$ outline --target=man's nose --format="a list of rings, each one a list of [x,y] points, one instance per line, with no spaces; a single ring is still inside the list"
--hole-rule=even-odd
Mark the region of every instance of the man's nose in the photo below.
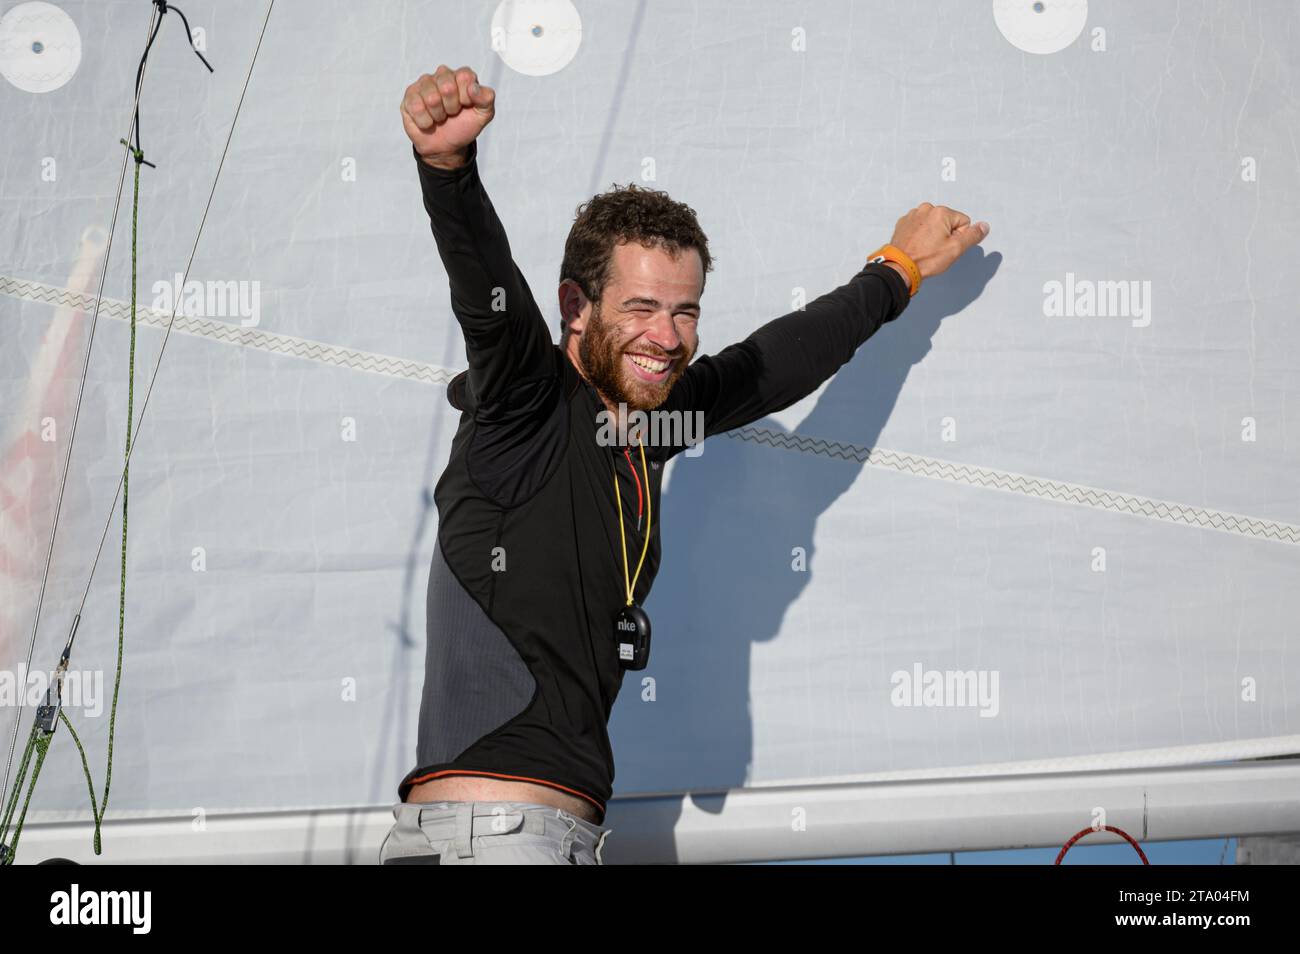
[[[666,352],[674,352],[681,346],[681,338],[677,331],[676,325],[672,315],[666,311],[656,312],[651,320],[651,324],[646,333],[646,337],[652,343]]]

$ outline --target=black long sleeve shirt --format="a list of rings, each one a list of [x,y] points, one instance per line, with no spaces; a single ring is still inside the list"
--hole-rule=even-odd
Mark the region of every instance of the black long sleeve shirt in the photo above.
[[[603,820],[615,773],[607,723],[623,679],[612,630],[614,616],[627,600],[614,480],[619,482],[628,558],[634,568],[649,530],[651,540],[633,596],[643,606],[660,566],[659,503],[663,469],[684,446],[646,445],[651,521],[638,520],[644,490],[639,454],[624,457],[621,447],[598,442],[604,403],[551,338],[480,179],[475,142],[464,167],[437,171],[416,158],[425,207],[450,286],[451,307],[464,335],[469,367],[448,385],[448,400],[461,414],[448,463],[434,490],[440,520],[427,593],[426,671],[418,728],[417,763],[398,786],[402,801],[416,784],[451,775],[483,776],[541,784],[588,800]],[[909,300],[907,284],[891,267],[875,263],[799,310],[768,322],[740,342],[694,361],[675,384],[661,410],[703,413],[705,437],[744,425],[803,399],[836,372],[881,325],[901,315]],[[659,645],[674,634],[657,633]]]

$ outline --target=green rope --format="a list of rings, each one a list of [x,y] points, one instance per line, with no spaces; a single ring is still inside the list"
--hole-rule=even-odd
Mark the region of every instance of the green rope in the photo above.
[[[140,168],[144,161],[143,150],[133,149],[125,139],[119,141],[133,152],[135,160],[132,219],[131,310],[128,378],[128,412],[126,418],[126,436],[124,456],[122,507],[122,538],[120,570],[118,651],[113,700],[111,705],[105,788],[102,803],[96,815],[95,854],[101,854],[101,822],[107,805],[111,780],[116,711],[120,690],[124,653],[124,636],[127,548],[127,525],[129,462],[132,440],[135,352],[137,324],[138,229],[138,211],[140,187]],[[90,779],[87,769],[87,780],[89,785]]]
[[[128,378],[128,406],[122,492],[122,534],[119,599],[118,651],[113,700],[111,706],[104,804],[98,805],[84,749],[65,712],[60,707],[59,718],[68,728],[79,751],[91,798],[92,813],[95,821],[94,850],[96,855],[102,854],[101,826],[110,788],[116,712],[119,696],[124,653],[124,639],[129,479],[129,462],[133,417],[135,351],[137,331],[138,228],[140,167],[144,160],[142,150],[131,146],[126,140],[119,140],[135,158],[132,223],[131,309]],[[19,767],[19,772],[0,824],[0,845],[4,845],[33,754],[36,753],[36,761],[14,832],[14,841],[4,853],[4,863],[12,864],[16,856],[17,845],[40,771],[53,736],[53,727],[48,735],[41,733],[38,722],[34,721]]]
[[[25,747],[13,788],[5,809],[3,822],[0,826],[0,844],[4,841],[9,829],[27,771],[39,734],[38,723],[33,721],[32,729]],[[15,834],[14,846],[16,850],[17,838],[21,831],[21,824]],[[12,853],[5,857],[5,863],[12,863],[13,857]],[[23,815],[25,815],[27,802],[24,802]],[[29,803],[31,795],[29,790],[27,800]]]
[[[143,151],[133,147],[125,140],[119,140],[135,157],[132,223],[131,310],[128,376],[128,405],[122,497],[122,538],[120,564],[118,651],[113,700],[111,705],[106,777],[102,803],[97,799],[85,749],[65,711],[60,707],[59,719],[67,728],[79,753],[88,788],[95,825],[94,850],[96,855],[102,854],[102,822],[106,811],[111,780],[116,711],[119,697],[124,655],[124,643],[129,480],[129,464],[133,417],[135,351],[137,328],[138,223],[140,168],[144,161]],[[19,767],[19,771],[0,826],[0,845],[7,835],[34,752],[36,760],[14,831],[13,841],[4,859],[6,864],[13,864],[24,822],[41,768],[53,737],[53,728],[48,735],[41,732],[38,721],[34,721]]]
[[[50,744],[53,735],[47,736],[34,732],[35,737],[29,747],[36,752],[36,762],[33,767],[32,778],[23,807],[15,828],[13,847],[15,852],[30,801],[35,788],[35,784]],[[14,855],[8,860],[12,863]]]
[[[60,710],[60,719],[67,728],[80,754],[83,770],[87,781],[92,808],[92,812],[96,818],[97,824],[95,847],[96,854],[100,854],[100,834],[98,830],[98,823],[102,816],[102,811],[98,804],[85,751],[73,726],[64,712]]]
[[[119,697],[124,655],[124,640],[128,519],[129,463],[133,417],[134,374],[137,319],[138,235],[138,216],[140,168],[144,160],[142,150],[133,148],[124,140],[119,141],[132,152],[136,162],[134,176],[132,219],[131,313],[128,376],[128,405],[122,499],[122,537],[120,567],[118,650],[113,699],[110,709],[110,722],[105,786],[102,803],[97,800],[92,777],[84,748],[73,726],[62,709],[59,714],[60,719],[67,727],[79,752],[91,800],[92,814],[95,820],[94,851],[96,855],[102,854],[102,823],[107,806],[111,780],[116,711]]]

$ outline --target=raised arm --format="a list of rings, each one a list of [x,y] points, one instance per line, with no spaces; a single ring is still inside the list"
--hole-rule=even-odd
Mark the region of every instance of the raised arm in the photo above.
[[[924,202],[898,219],[891,242],[881,250],[884,261],[873,260],[844,285],[812,301],[806,308],[770,321],[742,341],[724,349],[716,355],[698,358],[683,374],[665,402],[664,409],[703,412],[705,437],[739,427],[805,398],[853,357],[856,350],[884,324],[900,316],[924,279],[944,272],[963,254],[984,239],[990,230],[987,222],[972,223],[968,215],[953,209]],[[914,274],[915,288],[903,276]]]
[[[478,407],[496,403],[509,391],[555,374],[554,347],[543,317],[522,274],[514,262],[505,230],[481,182],[477,161],[477,137],[495,115],[495,91],[478,83],[474,71],[465,66],[454,72],[444,65],[420,78],[405,90],[401,109],[404,127],[412,143],[425,207],[450,286],[451,307],[463,333],[469,365],[469,400]]]
[[[693,362],[671,392],[663,408],[704,412],[704,436],[731,430],[785,408],[813,392],[853,356],[858,347],[884,324],[898,317],[908,304],[909,286],[893,268],[885,264],[868,264],[845,284],[811,301],[805,308],[767,322],[743,340]]]

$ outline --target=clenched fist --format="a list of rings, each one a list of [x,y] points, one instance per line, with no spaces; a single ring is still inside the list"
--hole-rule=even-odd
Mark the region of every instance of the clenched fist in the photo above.
[[[401,113],[405,130],[417,152],[426,163],[437,168],[452,169],[464,164],[468,147],[494,117],[495,91],[478,83],[475,72],[466,65],[455,71],[441,64],[433,75],[423,74],[405,90],[401,105]]]
[[[924,202],[899,219],[890,243],[905,252],[915,263],[924,279],[944,272],[964,253],[987,236],[989,229],[987,221],[972,224],[969,216],[947,207]]]

